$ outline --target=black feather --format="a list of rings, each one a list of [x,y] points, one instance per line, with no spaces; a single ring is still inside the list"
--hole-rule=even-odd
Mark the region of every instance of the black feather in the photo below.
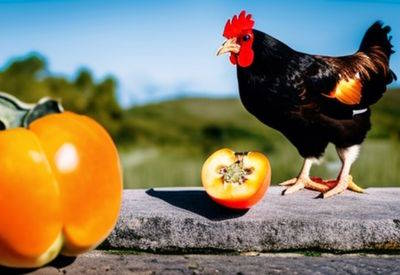
[[[368,108],[370,104],[378,100],[386,89],[388,78],[381,69],[369,72],[370,80],[363,79],[363,92],[373,94],[356,106],[345,105],[339,101],[324,97],[323,95],[333,90],[340,79],[346,74],[355,73],[357,67],[353,65],[360,60],[359,55],[340,57],[328,57],[318,56],[297,52],[278,40],[260,31],[253,30],[254,37],[253,49],[254,53],[254,60],[251,66],[244,68],[237,66],[237,72],[240,98],[245,108],[258,119],[265,124],[283,133],[294,145],[303,157],[320,157],[330,141],[340,148],[343,148],[362,143],[371,126],[370,121],[370,110],[353,117],[353,109]],[[382,47],[388,59],[393,49],[387,36],[390,26],[383,27],[382,22],[376,22],[367,30],[360,47],[360,51],[365,51],[367,55],[375,45]],[[392,79],[396,78],[393,72],[389,70],[389,74]]]
[[[392,30],[390,26],[383,26],[383,23],[381,21],[377,21],[367,30],[363,38],[360,46],[359,51],[366,52],[370,51],[374,46],[377,46],[382,47],[388,58],[392,52],[393,45],[391,43],[391,37],[392,36],[388,37],[388,33]]]

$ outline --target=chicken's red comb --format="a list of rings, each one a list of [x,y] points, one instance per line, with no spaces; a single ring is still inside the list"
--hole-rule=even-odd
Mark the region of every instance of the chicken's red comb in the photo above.
[[[236,37],[241,34],[243,30],[245,30],[252,29],[254,25],[254,20],[250,17],[252,17],[251,13],[246,15],[246,11],[241,11],[239,15],[240,16],[234,15],[232,19],[227,21],[223,34],[223,36],[227,38],[228,39],[235,37]]]

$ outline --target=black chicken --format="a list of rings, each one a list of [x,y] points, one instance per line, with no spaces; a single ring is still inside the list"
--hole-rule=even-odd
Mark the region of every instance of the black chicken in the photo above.
[[[230,61],[237,66],[237,73],[240,97],[245,108],[258,119],[265,124],[283,133],[296,148],[305,160],[300,175],[281,184],[289,187],[282,194],[289,194],[304,188],[310,188],[322,192],[321,196],[325,198],[342,192],[348,188],[358,190],[350,175],[350,169],[358,154],[360,146],[371,127],[370,118],[371,112],[369,106],[377,102],[386,90],[386,86],[397,78],[389,67],[389,58],[393,51],[388,35],[390,28],[377,21],[368,29],[357,52],[352,55],[336,57],[313,55],[297,52],[278,40],[260,31],[253,29],[254,22],[250,15],[242,11],[239,16],[235,16],[227,22],[223,34],[227,39],[219,49],[217,55],[230,52]],[[331,189],[326,185],[309,179],[309,171],[314,161],[321,157],[330,141],[335,145],[343,165],[337,179],[337,185]]]

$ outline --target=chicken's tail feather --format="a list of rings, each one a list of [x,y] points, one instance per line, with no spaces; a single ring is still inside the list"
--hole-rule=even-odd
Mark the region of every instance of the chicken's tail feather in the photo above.
[[[368,52],[377,46],[380,47],[387,57],[389,58],[392,53],[394,53],[393,49],[393,45],[391,43],[392,36],[387,35],[391,30],[391,26],[384,26],[381,21],[377,21],[367,30],[362,40],[359,50],[363,52]]]
[[[387,83],[389,83],[397,79],[397,78],[393,71],[389,67],[389,60],[391,55],[395,52],[391,43],[392,36],[388,35],[392,28],[389,26],[384,26],[383,22],[377,21],[367,30],[363,38],[360,46],[359,51],[364,53],[371,58],[377,67],[381,67],[386,73],[387,79]]]

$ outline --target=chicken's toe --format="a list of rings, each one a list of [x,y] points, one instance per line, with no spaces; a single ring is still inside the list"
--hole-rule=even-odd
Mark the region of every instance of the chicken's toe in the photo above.
[[[287,180],[278,184],[280,186],[289,186],[295,184],[297,180],[297,178],[294,178]]]
[[[339,180],[338,184],[335,187],[328,191],[322,194],[322,198],[328,198],[341,193],[345,191],[349,186],[349,182],[351,181],[351,177],[347,176]]]
[[[282,195],[285,195],[293,193],[302,189],[305,187],[305,180],[301,178],[298,178],[295,184],[289,187],[285,190],[283,191]]]
[[[361,193],[365,193],[365,190],[356,184],[356,182],[355,184],[351,175],[347,176],[349,177],[349,182],[348,189],[355,192]]]
[[[310,179],[307,181],[306,188],[309,189],[320,192],[327,192],[330,188],[329,186],[321,183],[318,183]]]
[[[330,189],[327,185],[320,183],[314,181],[307,177],[303,177],[305,178],[297,178],[289,180],[281,184],[283,185],[280,186],[287,186],[291,184],[287,182],[292,182],[295,180],[294,184],[283,191],[283,195],[290,194],[300,190],[304,188],[320,192],[325,192],[329,190]]]

